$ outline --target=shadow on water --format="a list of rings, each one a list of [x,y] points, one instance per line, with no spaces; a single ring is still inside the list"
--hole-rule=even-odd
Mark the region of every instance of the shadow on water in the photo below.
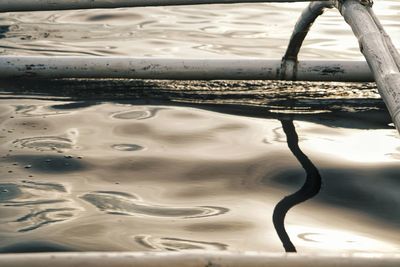
[[[56,105],[53,107],[60,110],[65,109],[90,107],[105,102],[140,105],[170,105],[200,108],[213,111],[236,115],[265,118],[276,118],[279,113],[293,112],[297,120],[310,121],[316,121],[315,114],[319,114],[317,119],[319,124],[348,128],[362,128],[377,129],[390,128],[391,119],[382,100],[381,100],[375,84],[371,83],[357,84],[346,83],[296,82],[274,81],[168,81],[112,79],[105,80],[81,79],[49,80],[0,80],[0,99],[47,99],[66,101],[73,101],[77,103]],[[365,122],[361,127],[359,123],[353,122]]]
[[[0,253],[32,253],[53,252],[73,252],[78,251],[74,249],[66,246],[45,241],[28,241],[26,242],[22,242],[3,247],[0,247]]]
[[[365,167],[365,165],[356,166],[335,167],[335,168],[327,166],[318,168],[324,179],[324,190],[323,194],[318,195],[318,202],[339,207],[342,209],[347,209],[356,211],[374,219],[380,220],[386,224],[396,227],[400,226],[400,198],[398,192],[400,185],[399,175],[400,171],[400,166],[396,165],[390,166],[385,165],[381,166],[377,166]],[[272,178],[272,181],[262,181],[272,187],[278,185],[284,187],[288,190],[295,190],[302,182],[300,174],[298,170],[289,168],[280,175]]]
[[[56,174],[65,173],[79,172],[88,169],[89,164],[84,162],[84,160],[80,159],[72,158],[71,156],[45,155],[33,155],[27,154],[25,155],[15,155],[7,157],[5,161],[12,162],[17,162],[21,166],[29,169],[33,172],[48,173],[52,173]]]
[[[282,199],[276,206],[273,213],[273,223],[279,237],[284,247],[286,252],[296,252],[296,249],[285,229],[284,222],[287,212],[293,207],[313,197],[319,193],[321,186],[321,177],[318,170],[308,157],[303,153],[298,144],[299,140],[296,131],[293,120],[288,120],[282,119],[281,121],[284,132],[286,134],[288,147],[304,169],[306,173],[306,180],[302,187],[296,192]]]
[[[188,83],[181,82],[176,88],[169,83],[146,81],[110,81],[104,85],[104,81],[93,81],[81,83],[81,81],[38,81],[34,84],[16,83],[9,85],[0,81],[0,99],[14,98],[21,99],[46,99],[75,101],[71,103],[50,106],[56,110],[82,109],[107,102],[142,105],[160,105],[169,104],[194,107],[230,114],[279,119],[286,137],[287,145],[306,172],[306,180],[300,190],[282,199],[275,207],[273,217],[274,226],[287,252],[297,252],[285,229],[284,221],[287,213],[294,206],[315,196],[321,188],[321,177],[319,171],[299,147],[299,140],[293,121],[282,119],[282,114],[286,111],[295,113],[296,120],[315,121],[319,124],[335,127],[370,129],[389,129],[390,118],[381,100],[368,94],[373,94],[373,87],[366,85],[357,89],[361,97],[353,96],[342,98],[329,91],[329,86],[318,84],[311,86],[323,88],[318,92],[299,93],[308,83],[299,83],[287,89],[288,84],[271,82],[265,89],[265,82],[244,82],[230,83],[220,82]],[[200,206],[190,207],[170,207],[142,201],[134,197],[106,191],[94,191],[83,195],[80,198],[104,213],[129,216],[193,218],[212,216],[227,213],[226,209],[219,207]],[[370,213],[381,218],[379,211],[396,220],[399,216],[378,206],[382,203],[370,200],[355,202],[354,197],[357,192],[364,198],[369,194],[358,190],[366,187],[356,184],[365,180],[353,177],[371,177],[371,171],[348,167],[344,169],[320,169],[328,188],[319,199],[330,204],[344,206],[368,212],[374,207],[377,213]],[[43,226],[48,222],[57,222],[67,213],[66,219],[74,218],[78,211],[65,206],[66,201],[58,202],[49,197],[21,203],[12,200],[31,184],[24,181],[23,185],[3,184],[8,193],[0,196],[0,202],[8,205],[36,207],[37,204],[56,204],[60,207],[36,210],[16,220],[20,232],[33,230]],[[49,174],[78,172],[91,168],[90,164],[81,159],[76,159],[60,156],[19,155],[7,158],[11,162],[17,162],[22,166],[28,166],[32,171]],[[23,148],[38,148],[45,153],[53,149],[61,151],[74,148],[73,138],[62,136],[48,136],[20,139],[13,145]],[[143,246],[176,250],[183,248],[199,248],[207,246],[225,249],[214,244],[184,239],[157,237],[142,237],[138,239]],[[0,252],[15,251],[28,252],[33,246],[39,251],[51,251],[54,247],[50,244],[23,243],[1,248]],[[273,183],[286,186],[291,189],[296,187],[300,179],[299,173],[284,169],[285,175],[272,179]],[[154,116],[161,107],[152,112],[138,111],[113,114],[113,118],[124,119],[142,119]],[[385,176],[379,180],[388,184],[398,183],[397,174],[399,169],[393,168],[389,174],[377,169],[376,177]],[[141,146],[134,146],[127,144],[120,144],[114,149],[131,151],[140,150]],[[337,177],[346,177],[340,171],[353,179],[333,180]],[[288,96],[292,94],[300,97],[293,101]],[[366,191],[380,189],[373,186]],[[65,197],[62,191],[53,190]],[[69,248],[59,248],[65,252]],[[35,226],[30,228],[23,223]],[[390,196],[387,201],[397,197]]]

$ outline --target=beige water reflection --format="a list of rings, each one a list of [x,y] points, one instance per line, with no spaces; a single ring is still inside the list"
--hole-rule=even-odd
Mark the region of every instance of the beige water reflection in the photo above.
[[[46,250],[106,250],[111,251],[179,250],[284,251],[272,224],[272,213],[276,204],[285,196],[297,190],[303,183],[306,174],[288,148],[280,120],[262,119],[230,115],[192,108],[122,104],[70,105],[66,103],[41,100],[1,100],[0,111],[1,130],[0,193],[0,251],[26,250],[29,245]],[[400,142],[394,129],[371,130],[346,128],[313,122],[295,121],[301,148],[319,169],[323,180],[323,188],[318,196],[290,210],[286,219],[286,230],[299,252],[400,252],[400,214],[398,149]],[[374,148],[376,140],[392,144],[375,152],[378,159],[371,162],[373,152],[365,153],[366,161],[362,160],[356,144]],[[354,147],[346,145],[357,141]],[[338,144],[335,149],[331,142]]]
[[[92,10],[27,13],[10,13],[0,14],[0,53],[22,55],[127,55],[139,57],[218,58],[236,57],[281,58],[283,54],[295,22],[307,3],[270,4],[246,4],[202,6],[159,7],[145,8],[126,8],[115,10]],[[300,57],[310,59],[328,58],[333,59],[362,59],[356,38],[336,10],[330,10],[319,19],[305,42]],[[374,9],[396,45],[400,48],[400,15],[400,0],[382,1],[377,0],[374,5]]]

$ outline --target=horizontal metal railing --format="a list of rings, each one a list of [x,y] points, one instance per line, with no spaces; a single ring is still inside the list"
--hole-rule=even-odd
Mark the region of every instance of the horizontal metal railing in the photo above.
[[[276,253],[260,253],[252,252],[244,253],[222,252],[193,252],[189,253],[173,252],[157,252],[137,253],[122,252],[118,253],[96,252],[90,253],[57,253],[11,254],[0,256],[0,266],[5,267],[33,267],[54,266],[61,267],[74,266],[97,267],[125,267],[129,266],[142,267],[169,267],[173,266],[188,267],[202,267],[206,266],[233,267],[337,267],[399,267],[400,255],[388,254],[358,254],[338,255],[304,254],[303,255]]]
[[[247,59],[174,59],[152,58],[106,57],[53,56],[49,57],[41,56],[0,56],[0,78],[12,78],[27,77],[44,79],[65,78],[115,78],[148,79],[193,80],[281,80],[281,60]],[[338,81],[357,82],[374,81],[373,76],[366,62],[360,61],[302,61],[298,63],[294,74],[297,80],[316,81]]]
[[[314,0],[0,0],[0,12],[34,11],[57,10],[82,9],[103,8],[141,7],[154,6],[163,6],[186,5],[218,4],[256,3],[267,3],[304,2],[316,1]]]

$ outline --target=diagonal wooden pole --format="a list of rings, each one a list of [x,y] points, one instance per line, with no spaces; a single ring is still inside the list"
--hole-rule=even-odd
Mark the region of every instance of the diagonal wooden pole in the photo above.
[[[351,27],[353,32],[358,39],[361,51],[366,59],[377,83],[379,92],[385,103],[399,132],[400,132],[400,74],[398,64],[398,53],[391,41],[388,35],[385,34],[381,25],[377,23],[377,18],[373,16],[371,11],[372,1],[368,0],[342,0],[336,2],[336,6],[346,21]]]

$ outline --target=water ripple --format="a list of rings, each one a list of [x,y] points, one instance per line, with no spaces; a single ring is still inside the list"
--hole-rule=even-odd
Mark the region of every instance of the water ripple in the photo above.
[[[79,135],[79,130],[72,128],[67,130],[65,134],[59,136],[53,135],[55,136],[39,136],[23,138],[17,139],[13,141],[13,145],[18,148],[23,148],[34,149],[41,152],[48,151],[52,151],[65,152],[69,150],[78,148],[76,145]]]
[[[30,12],[2,14],[2,25],[0,29],[0,38],[3,38],[0,53],[22,55],[120,55],[174,57],[230,57],[253,56],[268,58],[278,58],[282,56],[295,22],[307,3],[285,3],[273,4],[255,3],[232,5],[194,6],[137,8],[110,10],[96,10],[52,12]],[[354,37],[340,15],[332,11],[319,18],[302,48],[302,55],[309,59],[330,58],[363,59]],[[394,41],[399,40],[398,19],[399,1],[379,1],[374,8]]]
[[[83,195],[81,198],[98,208],[99,210],[109,214],[133,216],[169,217],[184,218],[182,219],[207,217],[220,215],[228,212],[228,208],[209,206],[203,206],[187,208],[188,207],[177,207],[165,206],[147,203],[130,194],[125,193],[122,196],[120,192],[98,191]]]
[[[25,148],[34,149],[40,151],[62,151],[69,150],[74,148],[73,142],[71,139],[63,137],[55,136],[43,136],[39,137],[34,137],[18,139],[13,142],[14,145],[18,147]]]
[[[150,108],[146,109],[142,109],[132,110],[115,113],[112,116],[112,118],[118,119],[129,120],[142,120],[151,118],[155,116],[156,116],[157,112],[161,110],[163,110],[163,108]]]
[[[145,148],[139,145],[133,144],[115,144],[111,146],[113,147],[112,148],[119,151],[137,151],[142,150]]]
[[[149,235],[139,235],[134,238],[136,242],[144,247],[154,250],[169,251],[194,250],[226,250],[228,246],[224,244],[216,242],[208,242],[192,240],[178,238],[164,237],[153,237]]]
[[[373,85],[347,85],[322,83],[228,82],[224,81],[202,82],[157,82],[108,81],[76,81],[38,82],[27,84],[15,93],[19,99],[3,99],[0,108],[1,123],[0,132],[1,148],[4,154],[0,159],[0,252],[65,250],[70,249],[82,251],[207,250],[263,251],[280,252],[282,248],[275,234],[271,217],[274,205],[301,184],[302,170],[295,158],[289,156],[286,137],[278,119],[289,119],[292,115],[271,114],[270,108],[286,110],[291,95],[299,96],[296,106],[330,111],[322,114],[306,115],[293,114],[296,126],[302,132],[299,144],[320,169],[325,178],[324,189],[314,201],[292,213],[288,230],[299,251],[315,253],[332,252],[337,253],[399,251],[399,196],[398,161],[391,158],[400,152],[399,136],[393,126],[386,126],[390,121]],[[84,100],[78,102],[24,99],[28,86],[31,93],[47,97],[55,92]],[[37,146],[47,151],[53,146],[45,142],[59,144],[58,149],[80,148],[64,154],[36,151]],[[47,110],[68,112],[60,116],[31,117],[27,114],[46,114]],[[373,144],[378,138],[380,145],[360,154],[366,144]],[[150,119],[146,119],[155,108],[165,108]],[[161,94],[168,95],[168,101],[157,102]],[[170,104],[180,99],[180,104]],[[148,99],[149,94],[157,99]]]
[[[32,212],[28,214],[17,219],[16,222],[22,222],[20,223],[28,222],[29,226],[22,228],[17,231],[24,232],[31,231],[46,225],[58,222],[61,222],[74,216],[75,209],[71,208],[50,208],[46,209],[36,212]]]
[[[16,227],[18,232],[27,232],[52,224],[69,220],[76,216],[78,211],[79,211],[68,198],[66,188],[60,184],[29,181],[21,181],[21,183],[6,183],[0,184],[0,204],[10,209],[20,209],[29,212],[14,220],[7,222]]]
[[[10,183],[3,183],[5,184],[0,184],[0,203],[3,203],[8,201],[17,197],[21,194],[21,191],[17,185]]]
[[[64,115],[69,114],[69,112],[61,111],[49,110],[46,106],[28,105],[16,105],[14,106],[16,114],[19,114],[25,117],[41,117],[45,116]]]

